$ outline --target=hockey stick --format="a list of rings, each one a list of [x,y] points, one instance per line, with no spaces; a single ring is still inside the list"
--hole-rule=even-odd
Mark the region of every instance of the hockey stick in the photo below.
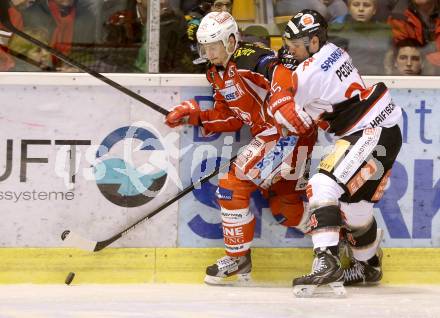
[[[217,168],[180,192],[173,198],[167,201],[148,214],[137,221],[122,231],[103,241],[95,241],[89,240],[69,230],[65,230],[62,234],[61,237],[66,246],[71,246],[93,252],[96,252],[101,250],[108,246],[134,229],[140,224],[148,220],[193,190],[196,185],[204,183],[229,165],[238,156],[234,156],[231,160]]]
[[[0,0],[0,22],[10,31],[24,39],[49,52],[61,60],[104,82],[116,89],[120,91],[164,115],[168,115],[169,111],[156,104],[105,76],[78,62],[68,57],[62,53],[56,50],[44,43],[23,32],[12,25],[9,19],[8,10],[8,1],[4,0]]]

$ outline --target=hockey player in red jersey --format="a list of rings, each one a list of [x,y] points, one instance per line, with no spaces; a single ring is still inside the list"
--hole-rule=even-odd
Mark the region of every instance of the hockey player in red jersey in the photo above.
[[[220,205],[226,255],[206,269],[205,283],[218,284],[226,283],[231,276],[240,280],[249,280],[252,267],[250,249],[254,234],[255,218],[249,209],[250,194],[258,188],[268,195],[271,212],[280,224],[304,230],[308,217],[305,211],[305,190],[297,179],[304,172],[316,138],[316,130],[312,126],[300,132],[305,136],[300,138],[294,134],[282,137],[267,111],[266,100],[270,90],[269,74],[277,62],[273,52],[268,49],[240,42],[237,24],[228,12],[213,12],[204,17],[197,32],[201,57],[206,58],[210,63],[206,76],[214,90],[214,108],[202,111],[195,100],[185,101],[172,109],[165,122],[172,128],[186,123],[200,126],[206,136],[211,133],[237,131],[244,125],[250,126],[253,139],[238,156],[231,166],[229,172],[220,179],[216,194]]]
[[[272,81],[272,91],[269,103],[269,109],[278,123],[288,130],[297,132],[312,122],[338,138],[333,149],[320,163],[318,173],[312,176],[308,183],[307,190],[311,212],[310,223],[315,259],[311,273],[293,280],[295,294],[299,296],[310,295],[316,286],[329,284],[338,293],[345,293],[342,283],[346,285],[362,282],[377,282],[382,278],[380,244],[382,232],[377,226],[373,213],[373,204],[381,198],[393,164],[401,147],[402,139],[401,132],[397,124],[401,116],[401,109],[393,103],[389,91],[382,82],[367,88],[346,51],[327,41],[327,24],[324,18],[315,11],[306,9],[300,12],[289,21],[283,35],[285,46],[295,59],[300,63],[294,72],[290,73],[281,68],[275,69]],[[353,255],[352,265],[347,269],[342,269],[338,256],[338,246],[343,227]]]

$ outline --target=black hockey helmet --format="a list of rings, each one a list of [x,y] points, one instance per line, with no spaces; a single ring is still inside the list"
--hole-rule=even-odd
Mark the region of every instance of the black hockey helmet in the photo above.
[[[306,37],[310,39],[314,36],[318,36],[320,43],[320,48],[324,45],[327,40],[327,30],[328,26],[327,22],[323,16],[318,12],[314,10],[308,9],[304,9],[296,14],[287,24],[284,32],[283,37],[287,39],[298,39]]]

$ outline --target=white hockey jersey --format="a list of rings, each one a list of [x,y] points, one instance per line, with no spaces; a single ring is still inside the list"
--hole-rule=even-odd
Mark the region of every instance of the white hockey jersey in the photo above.
[[[320,127],[338,136],[344,136],[366,128],[383,127],[391,127],[398,123],[401,116],[401,109],[393,103],[389,91],[382,82],[367,89],[347,52],[331,43],[327,43],[314,55],[301,63],[293,73],[286,72],[284,68],[279,67],[275,69],[272,81],[272,93],[283,90],[289,91],[293,94],[295,104],[301,107],[318,123]]]

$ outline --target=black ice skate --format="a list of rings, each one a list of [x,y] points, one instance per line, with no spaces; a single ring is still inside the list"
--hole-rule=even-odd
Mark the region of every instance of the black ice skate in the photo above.
[[[374,259],[367,261],[359,261],[355,259],[352,259],[348,268],[344,269],[344,285],[346,286],[358,284],[377,284],[381,280],[383,275],[381,267],[381,263],[383,254],[381,249],[379,249]]]
[[[344,272],[342,268],[338,257],[331,254],[330,250],[325,248],[316,250],[311,273],[295,279],[293,280],[294,294],[298,297],[311,297],[318,286],[328,285],[337,296],[344,296],[346,292],[343,286],[344,280]]]
[[[219,259],[216,263],[212,265],[207,267],[204,282],[210,285],[245,285],[251,283],[251,273],[252,265],[251,254],[250,250],[245,256],[237,257],[225,256]]]

